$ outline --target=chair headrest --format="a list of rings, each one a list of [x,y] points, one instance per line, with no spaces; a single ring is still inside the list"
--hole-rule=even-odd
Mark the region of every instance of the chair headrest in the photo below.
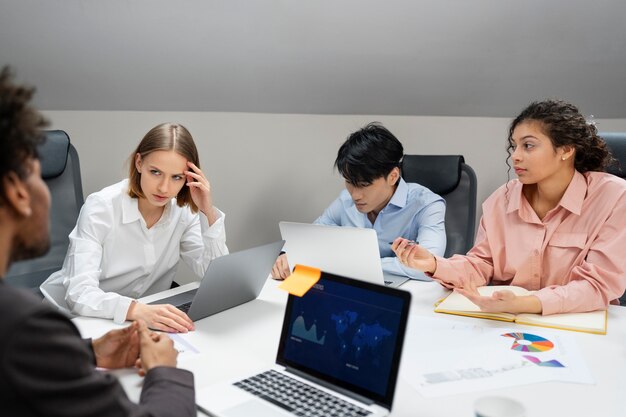
[[[444,195],[449,193],[457,187],[461,179],[462,165],[464,158],[462,155],[404,155],[402,165],[403,177],[410,182],[414,181],[428,188],[432,191],[440,195]]]
[[[618,160],[621,166],[617,165],[613,165],[607,168],[607,172],[626,179],[626,132],[601,132],[597,134],[604,139],[608,146],[614,158]]]
[[[51,179],[59,176],[64,172],[67,162],[70,143],[69,137],[65,131],[58,130],[43,131],[46,138],[45,142],[38,147],[38,151],[41,165],[42,179]]]

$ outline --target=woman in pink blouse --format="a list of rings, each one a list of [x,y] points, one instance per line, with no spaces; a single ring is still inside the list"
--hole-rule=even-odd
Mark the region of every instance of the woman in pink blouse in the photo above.
[[[456,255],[448,259],[435,256],[421,246],[402,238],[396,239],[391,247],[404,265],[426,272],[447,288],[453,288],[467,297],[484,311],[519,313],[523,312],[548,314],[591,311],[606,308],[610,302],[616,303],[626,288],[626,181],[603,171],[613,160],[593,124],[588,124],[574,105],[558,100],[547,100],[533,103],[514,119],[509,129],[508,148],[509,156],[518,179],[509,182],[498,189],[482,204],[483,212],[474,247],[464,256]],[[491,297],[479,296],[476,287],[487,285],[517,285],[536,292],[529,296],[516,296],[510,291],[497,291]]]

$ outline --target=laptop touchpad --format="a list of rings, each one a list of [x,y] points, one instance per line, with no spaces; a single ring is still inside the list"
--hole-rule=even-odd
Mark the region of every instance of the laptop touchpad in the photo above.
[[[262,400],[250,400],[223,411],[223,415],[229,417],[248,417],[252,416],[257,417],[274,417],[278,415],[288,415],[278,408],[275,408]]]

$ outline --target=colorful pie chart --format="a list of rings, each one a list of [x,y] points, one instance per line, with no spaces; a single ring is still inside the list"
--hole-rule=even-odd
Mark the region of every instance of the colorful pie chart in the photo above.
[[[510,337],[515,339],[511,347],[512,350],[520,351],[525,352],[542,352],[547,351],[553,348],[554,344],[550,341],[542,337],[533,334],[525,333],[507,333],[501,335],[505,337]]]

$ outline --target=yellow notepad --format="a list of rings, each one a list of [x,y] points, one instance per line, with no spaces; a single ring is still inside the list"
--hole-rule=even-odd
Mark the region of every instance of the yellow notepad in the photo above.
[[[484,312],[477,306],[464,296],[456,292],[453,292],[435,307],[435,312],[488,319],[505,321],[528,325],[600,334],[606,334],[607,326],[607,310],[601,310],[583,313],[571,313],[547,315],[525,313],[521,314],[501,313],[492,313]],[[519,296],[531,295],[533,292],[517,286],[484,286],[477,289],[482,296],[490,296],[493,292],[501,290],[509,290]]]

